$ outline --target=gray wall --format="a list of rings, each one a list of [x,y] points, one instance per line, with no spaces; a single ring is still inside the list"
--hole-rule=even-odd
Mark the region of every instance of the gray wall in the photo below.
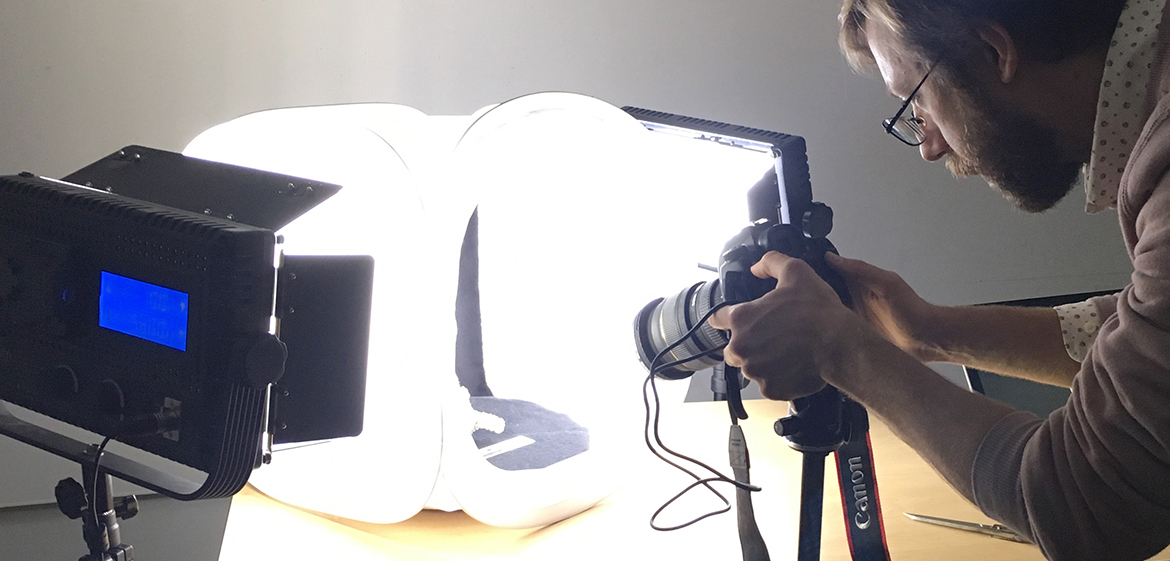
[[[1032,217],[1010,209],[978,179],[955,181],[939,165],[925,165],[913,151],[886,137],[877,123],[897,106],[875,79],[853,75],[838,54],[835,39],[837,2],[796,0],[660,0],[330,1],[205,0],[200,2],[107,0],[0,1],[0,172],[32,171],[49,176],[62,176],[130,142],[179,151],[199,132],[244,113],[272,107],[362,101],[386,101],[410,105],[430,114],[461,114],[532,91],[565,90],[589,94],[618,105],[633,105],[804,135],[808,140],[815,193],[836,210],[838,227],[832,238],[844,252],[899,271],[928,298],[947,303],[995,301],[1116,286],[1129,269],[1111,214],[1085,217],[1074,199],[1046,216]]]
[[[557,89],[589,94],[618,105],[633,105],[806,136],[816,195],[836,210],[837,228],[832,237],[843,253],[898,271],[928,299],[947,304],[998,301],[1117,287],[1125,284],[1129,270],[1113,214],[1084,216],[1080,192],[1046,216],[1028,216],[1013,210],[978,180],[955,181],[939,166],[925,165],[913,151],[886,137],[877,124],[897,107],[875,79],[853,75],[838,54],[835,37],[837,2],[800,0],[429,0],[365,1],[159,0],[0,0],[0,174],[24,170],[60,177],[130,143],[178,151],[202,130],[247,112],[284,106],[382,100],[409,105],[431,114],[461,114],[526,93]],[[75,470],[23,445],[0,440],[0,502],[41,485],[13,475],[58,472],[68,476]],[[58,532],[47,527],[30,530],[25,539],[55,540]],[[0,551],[4,551],[11,536],[0,534]],[[78,538],[70,525],[61,540]]]

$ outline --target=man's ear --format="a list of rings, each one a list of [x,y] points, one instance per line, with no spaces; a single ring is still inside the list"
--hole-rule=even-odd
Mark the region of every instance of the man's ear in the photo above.
[[[1005,28],[998,23],[992,22],[979,23],[978,33],[985,45],[989,61],[995,68],[996,75],[1001,82],[1005,84],[1010,83],[1015,77],[1020,61],[1020,55],[1017,44]]]

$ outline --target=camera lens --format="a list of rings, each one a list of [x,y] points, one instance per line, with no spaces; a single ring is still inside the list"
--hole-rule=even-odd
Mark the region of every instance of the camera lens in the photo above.
[[[718,280],[694,284],[669,298],[655,300],[646,305],[637,315],[635,321],[635,335],[641,362],[649,369],[655,356],[680,339],[700,321],[714,307],[723,301]],[[704,323],[693,335],[669,351],[657,364],[685,361],[680,364],[658,371],[655,375],[668,379],[682,379],[690,376],[693,372],[710,367],[722,362],[721,350],[728,342],[725,333]]]

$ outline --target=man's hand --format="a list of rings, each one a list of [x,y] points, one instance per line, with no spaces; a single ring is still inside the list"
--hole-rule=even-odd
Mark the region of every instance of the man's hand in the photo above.
[[[989,429],[1013,409],[951,383],[889,341],[858,314],[843,305],[834,290],[804,262],[775,252],[766,254],[751,270],[756,276],[777,278],[777,287],[758,299],[720,309],[710,320],[713,327],[731,330],[731,339],[724,351],[725,361],[759,383],[764,397],[785,401],[810,395],[830,383],[884,420],[898,435],[928,460],[963,495],[972,499],[971,471],[975,455]],[[865,285],[887,288],[904,285],[897,276],[855,261],[835,260],[834,267],[852,277],[854,301],[879,309],[900,309],[894,303],[907,295],[890,298],[887,291],[879,298],[856,291]],[[878,278],[869,285],[857,281]]]
[[[731,330],[730,344],[723,350],[726,364],[741,368],[744,375],[758,382],[765,397],[778,400],[789,400],[815,393],[826,385],[826,375],[849,364],[856,355],[854,348],[868,330],[859,317],[843,305],[834,290],[803,261],[771,251],[750,269],[756,277],[777,279],[777,286],[759,299],[726,307],[709,319],[713,328]]]
[[[853,301],[854,311],[863,318],[884,337],[906,352],[923,362],[942,361],[946,358],[930,339],[939,309],[924,300],[896,273],[879,268],[863,261],[844,258],[832,253],[826,253],[826,262],[844,278]]]

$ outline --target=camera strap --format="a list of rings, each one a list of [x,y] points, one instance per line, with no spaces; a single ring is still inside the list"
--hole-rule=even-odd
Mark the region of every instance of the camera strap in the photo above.
[[[741,547],[744,561],[769,561],[770,558],[757,524],[752,503],[751,492],[747,489],[736,487],[736,504],[737,524]],[[750,484],[749,470],[750,466],[748,451],[742,428],[733,422],[730,428],[729,439],[729,452],[730,462],[735,480],[741,483]]]
[[[856,435],[834,452],[837,468],[845,525],[852,559],[856,561],[889,561],[889,556],[880,507],[880,503],[869,435],[867,430],[861,435]]]

